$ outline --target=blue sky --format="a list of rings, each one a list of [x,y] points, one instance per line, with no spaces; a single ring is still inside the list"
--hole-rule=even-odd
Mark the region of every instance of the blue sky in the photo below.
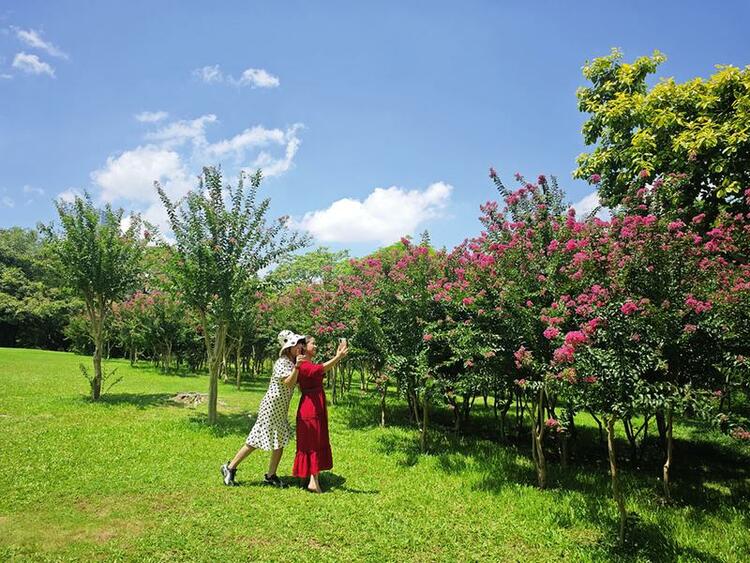
[[[584,84],[580,69],[584,62],[620,46],[627,61],[658,49],[669,57],[657,75],[683,80],[712,74],[715,64],[750,65],[750,42],[746,29],[750,11],[749,2],[517,2],[483,1],[342,2],[164,1],[92,2],[7,0],[0,5],[0,227],[29,226],[56,217],[52,200],[87,188],[98,200],[143,212],[151,221],[165,221],[151,182],[158,177],[175,197],[191,187],[201,164],[220,164],[233,180],[240,169],[262,165],[269,173],[262,192],[272,197],[273,215],[291,215],[295,224],[312,232],[318,243],[360,255],[406,234],[430,230],[434,243],[450,247],[479,232],[478,205],[496,196],[486,172],[493,165],[508,184],[514,172],[557,175],[574,204],[592,192],[587,184],[570,179],[577,155],[584,150],[579,129],[586,117],[576,110],[575,88]]]

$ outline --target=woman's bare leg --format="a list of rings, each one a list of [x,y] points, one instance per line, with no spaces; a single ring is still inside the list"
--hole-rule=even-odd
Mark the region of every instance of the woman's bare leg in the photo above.
[[[271,456],[269,464],[268,476],[272,476],[275,475],[281,458],[283,454],[283,448],[273,450]]]
[[[238,466],[240,462],[244,460],[255,448],[246,444],[240,448],[240,449],[231,461],[228,466],[230,470],[234,470]]]
[[[308,489],[317,493],[322,493],[322,489],[320,488],[319,479],[319,473],[310,475],[310,480],[308,485]]]

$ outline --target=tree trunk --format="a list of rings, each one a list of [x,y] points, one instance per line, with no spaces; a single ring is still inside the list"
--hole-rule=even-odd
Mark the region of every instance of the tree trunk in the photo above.
[[[416,393],[412,388],[409,392],[411,412],[417,426],[421,430],[420,425],[421,423],[419,413],[420,408],[416,394]]]
[[[545,489],[546,485],[547,475],[546,460],[543,448],[543,430],[539,433],[535,430],[533,430],[534,444],[536,452],[536,459],[537,469],[538,485],[540,489]]]
[[[240,390],[241,386],[241,358],[242,342],[242,338],[240,335],[238,342],[236,352],[236,360],[235,364],[236,372],[236,379],[237,389]]]
[[[667,501],[671,501],[670,480],[670,472],[673,454],[673,439],[672,435],[673,427],[673,412],[671,407],[667,411],[666,430],[666,460],[663,467],[663,487],[665,496]]]
[[[426,445],[428,428],[429,420],[429,399],[425,393],[422,404],[422,410],[423,412],[421,433],[420,440],[420,449],[423,454],[426,450]]]
[[[386,397],[388,384],[386,380],[382,385],[380,401],[381,423],[381,427],[385,427],[386,411]]]
[[[616,457],[614,431],[615,417],[609,417],[606,419],[607,437],[608,451],[612,488],[614,498],[617,505],[619,516],[619,525],[618,541],[621,546],[624,541],[625,527],[627,514],[625,504],[620,485],[617,468]]]
[[[336,373],[337,367],[335,367],[330,371],[330,375],[328,378],[328,383],[332,385],[332,404],[337,404],[337,396]]]
[[[666,427],[667,427],[663,411],[658,411],[655,415],[660,442],[663,451],[666,455],[667,430]]]
[[[97,401],[101,397],[102,377],[102,350],[101,335],[98,335],[95,343],[95,347],[93,359],[94,377],[91,383],[92,400]]]
[[[569,455],[569,440],[568,433],[564,432],[561,437],[560,449],[561,459],[561,465],[564,469],[568,467]]]
[[[92,401],[98,401],[101,395],[102,383],[103,376],[102,371],[102,355],[104,343],[103,339],[104,311],[103,304],[94,308],[92,305],[89,310],[90,319],[95,348],[93,358],[94,377],[91,384]]]
[[[595,422],[597,423],[599,432],[599,439],[600,445],[603,444],[604,440],[604,435],[603,426],[599,418],[591,411],[589,411],[589,413],[592,417]]]
[[[206,346],[209,371],[208,423],[213,426],[217,421],[218,383],[224,357],[224,349],[226,340],[227,328],[225,324],[219,322],[212,344],[207,332],[208,333],[205,315],[201,315],[201,319],[203,324],[204,339]]]
[[[537,398],[530,408],[532,440],[532,447],[535,454],[535,459],[538,481],[538,485],[540,489],[545,489],[547,476],[546,458],[544,453],[543,444],[545,429],[543,418],[545,399],[544,389],[540,389]]]

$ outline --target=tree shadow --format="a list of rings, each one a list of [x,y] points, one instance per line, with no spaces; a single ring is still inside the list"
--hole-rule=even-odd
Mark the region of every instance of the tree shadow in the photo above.
[[[266,379],[254,379],[252,380],[244,380],[241,382],[240,391],[259,392],[265,393],[267,390],[270,382]],[[236,382],[228,381],[222,385],[234,387],[236,390]]]
[[[94,401],[89,397],[82,397],[81,400],[91,404],[98,404],[110,406],[129,405],[142,409],[167,405],[181,407],[185,405],[168,400],[174,395],[167,393],[141,394],[142,393],[108,393],[101,396],[98,401]]]
[[[217,412],[217,422],[212,425],[208,423],[208,414],[197,412],[188,418],[186,423],[194,427],[199,427],[212,435],[216,437],[237,436],[246,437],[256,419],[256,415],[250,415],[246,412],[236,413]]]
[[[187,366],[179,366],[170,368],[167,370],[163,370],[159,367],[152,364],[140,362],[133,364],[126,364],[132,369],[138,371],[149,372],[157,375],[184,378],[197,378],[201,376],[207,375],[207,371],[203,370],[197,372],[191,369]]]

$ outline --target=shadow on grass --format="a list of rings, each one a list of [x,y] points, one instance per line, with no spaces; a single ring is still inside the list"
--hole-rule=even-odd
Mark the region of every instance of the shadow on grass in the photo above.
[[[207,432],[216,437],[237,436],[246,437],[255,421],[256,416],[245,412],[237,413],[229,413],[217,412],[217,422],[212,425],[208,423],[208,417],[207,413],[201,413],[197,412],[188,418],[186,422],[193,428],[199,428]]]
[[[140,361],[134,364],[127,364],[132,369],[138,371],[150,372],[156,375],[170,376],[184,378],[195,378],[209,374],[206,370],[195,371],[190,369],[188,366],[182,366],[172,367],[167,370],[164,370],[157,366],[151,363],[146,363]]]
[[[81,401],[91,404],[99,404],[111,406],[128,405],[134,406],[140,409],[167,405],[172,406],[184,406],[178,403],[172,402],[169,399],[174,395],[169,393],[156,393],[152,394],[130,393],[108,393],[101,396],[98,401],[94,401],[89,397],[81,397]]]
[[[627,440],[616,439],[622,483],[629,509],[662,505],[664,509],[639,508],[648,512],[648,521],[642,520],[637,513],[630,513],[625,545],[619,546],[615,538],[618,524],[612,495],[606,449],[600,441],[596,427],[579,426],[569,466],[562,468],[554,439],[548,441],[548,489],[543,493],[560,499],[554,506],[572,506],[573,517],[565,510],[555,511],[548,516],[561,528],[569,528],[580,522],[590,523],[600,530],[603,539],[591,546],[592,554],[600,555],[604,560],[629,561],[668,561],[695,560],[713,562],[722,560],[710,553],[678,542],[674,527],[675,509],[688,526],[697,530],[716,525],[712,520],[727,515],[727,509],[738,515],[746,527],[750,528],[750,453],[737,444],[711,440],[712,433],[704,426],[705,439],[676,439],[672,471],[672,505],[663,503],[659,481],[663,462],[660,445],[654,439],[644,460],[625,460],[631,454]],[[436,460],[438,468],[447,473],[462,476],[473,482],[472,488],[492,494],[501,494],[509,487],[537,485],[528,434],[501,442],[481,436],[493,436],[493,417],[483,416],[476,417],[467,435],[456,434],[438,417],[443,424],[431,424],[428,440],[427,457]],[[405,408],[401,407],[391,426],[408,428],[409,432],[384,432],[377,437],[378,447],[384,454],[395,455],[399,466],[415,466],[423,457],[419,447],[419,435]],[[349,401],[347,419],[351,427],[372,426],[373,414],[379,412],[374,401]],[[507,427],[513,428],[512,419]],[[738,546],[740,551],[748,547]]]

